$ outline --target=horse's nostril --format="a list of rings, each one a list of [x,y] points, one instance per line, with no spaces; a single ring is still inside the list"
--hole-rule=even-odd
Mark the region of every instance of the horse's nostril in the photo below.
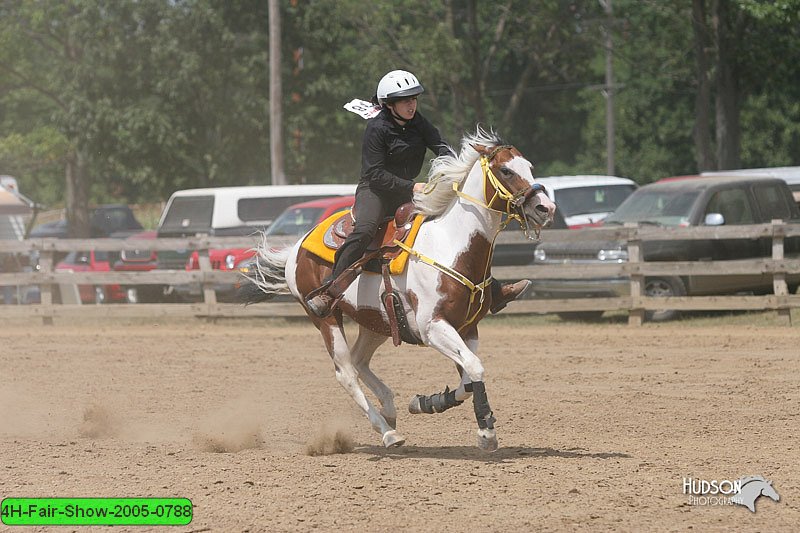
[[[543,214],[548,214],[549,212],[549,210],[544,206],[540,204],[536,206],[535,205],[535,210],[540,212]]]

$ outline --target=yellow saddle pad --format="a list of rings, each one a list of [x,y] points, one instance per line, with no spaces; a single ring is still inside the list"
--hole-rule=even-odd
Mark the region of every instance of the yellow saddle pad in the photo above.
[[[343,216],[350,216],[350,210],[336,213],[330,216],[315,227],[302,242],[301,247],[328,262],[333,263],[336,250],[325,243],[324,236],[339,219]],[[409,254],[405,251],[401,251],[399,255],[391,260],[389,265],[391,274],[396,275],[402,274],[407,265]],[[425,217],[420,214],[416,214],[412,222],[412,226],[403,242],[408,246],[412,247],[420,227]]]

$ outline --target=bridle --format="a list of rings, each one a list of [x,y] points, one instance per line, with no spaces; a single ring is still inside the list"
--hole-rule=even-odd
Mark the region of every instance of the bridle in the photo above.
[[[484,202],[472,197],[459,190],[459,183],[453,183],[453,189],[459,197],[486,209],[506,215],[491,241],[490,252],[487,257],[482,281],[477,284],[465,276],[395,239],[393,243],[421,261],[431,266],[465,286],[470,292],[465,321],[458,329],[459,333],[473,323],[477,318],[484,304],[485,290],[491,283],[493,278],[489,274],[495,241],[501,230],[505,228],[512,219],[518,220],[527,238],[538,239],[541,226],[534,227],[535,237],[530,235],[526,217],[523,210],[524,203],[531,197],[539,192],[547,193],[541,184],[529,184],[524,180],[527,186],[518,190],[512,190],[494,175],[491,169],[491,163],[500,151],[514,149],[511,145],[496,146],[489,155],[481,155],[480,161],[483,173],[484,191]],[[477,298],[478,305],[472,314],[470,311]]]
[[[524,213],[524,204],[534,195],[540,192],[547,194],[544,186],[538,183],[530,184],[526,182],[526,187],[513,191],[496,176],[491,168],[492,161],[501,151],[514,149],[513,145],[501,145],[496,147],[487,155],[480,155],[480,162],[483,174],[484,186],[484,203],[460,191],[457,183],[453,183],[453,189],[458,196],[487,209],[507,215],[501,222],[500,230],[504,229],[511,220],[517,220],[527,238],[533,240],[538,240],[542,226],[538,225],[532,229],[535,235],[531,235],[527,218]]]

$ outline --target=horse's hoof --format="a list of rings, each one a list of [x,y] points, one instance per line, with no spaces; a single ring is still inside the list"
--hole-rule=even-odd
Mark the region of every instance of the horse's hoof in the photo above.
[[[396,430],[391,430],[386,432],[383,436],[382,440],[383,444],[386,448],[394,447],[398,447],[405,443],[405,438],[401,436]]]
[[[408,409],[411,414],[421,414],[425,412],[421,409],[420,400],[420,396],[416,395],[409,403]]]
[[[479,430],[478,435],[478,447],[482,450],[488,452],[495,452],[498,448],[498,441],[494,430]]]

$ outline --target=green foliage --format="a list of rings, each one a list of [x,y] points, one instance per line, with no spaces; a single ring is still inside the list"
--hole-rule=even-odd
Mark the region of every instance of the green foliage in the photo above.
[[[87,179],[93,201],[158,202],[177,188],[269,183],[268,4],[260,0],[67,0],[1,0],[0,15],[0,171],[18,176],[23,190],[42,203],[59,203],[65,195],[64,171],[67,158],[78,149],[88,157]],[[406,1],[365,3],[354,0],[316,0],[312,2],[280,1],[282,21],[285,159],[290,182],[357,181],[360,168],[360,143],[365,121],[341,108],[351,98],[370,99],[382,74],[399,67],[416,73],[426,88],[419,107],[453,145],[479,122],[498,131],[536,164],[536,174],[606,173],[606,137],[604,85],[606,16],[597,0]],[[697,172],[692,139],[697,82],[690,2],[683,0],[614,0],[613,21],[617,173],[645,183],[664,176]],[[746,166],[800,164],[800,86],[796,81],[796,65],[800,64],[800,0],[703,2],[709,14],[714,5],[728,6],[728,25],[732,31],[742,134],[741,159]]]
[[[41,126],[24,133],[12,133],[0,138],[0,164],[5,174],[25,177],[21,184],[22,192],[34,198],[41,204],[51,205],[60,203],[64,196],[64,185],[63,174],[64,158],[68,148],[66,138],[53,127]]]

